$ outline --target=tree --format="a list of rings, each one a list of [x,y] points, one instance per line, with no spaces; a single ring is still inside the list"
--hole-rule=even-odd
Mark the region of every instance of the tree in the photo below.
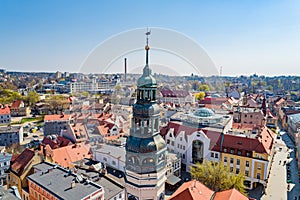
[[[206,94],[204,93],[206,92],[198,92],[200,93],[196,93],[195,96],[196,100],[203,100]]]
[[[201,84],[198,89],[198,90],[203,91],[208,91],[209,89],[208,85],[206,84]]]
[[[30,91],[25,99],[27,100],[30,106],[36,105],[34,104],[36,103],[40,100],[40,96],[34,91]]]
[[[245,176],[240,173],[238,174],[231,173],[228,167],[226,167],[222,164],[215,162],[209,161],[205,161],[201,164],[197,163],[195,167],[193,165],[191,168],[191,174],[193,179],[197,179],[205,185],[212,190],[217,191],[221,191],[230,189],[234,188],[246,195],[245,188],[244,184]]]
[[[4,90],[0,90],[0,104],[8,104],[13,102],[13,101],[22,99],[22,96],[17,92],[13,91],[9,89],[2,89]]]
[[[67,97],[65,97],[62,95],[51,95],[51,96],[46,99],[45,98],[45,103],[47,103],[51,106],[50,107],[52,114],[58,114],[62,113],[65,109],[68,109],[70,104],[69,103],[67,99]]]

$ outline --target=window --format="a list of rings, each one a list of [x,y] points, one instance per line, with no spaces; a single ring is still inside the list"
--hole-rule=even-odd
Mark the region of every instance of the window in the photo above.
[[[216,158],[218,158],[218,154],[216,152],[215,157]]]
[[[224,157],[224,163],[227,163],[227,157]]]
[[[260,173],[257,173],[257,179],[258,179],[262,178],[260,177]]]
[[[167,144],[170,144],[170,140],[168,138],[167,140]]]
[[[174,146],[174,141],[173,142],[172,140],[171,145]]]
[[[237,165],[240,165],[240,159],[237,159]]]
[[[181,146],[178,144],[177,147],[178,148]]]
[[[237,152],[238,155],[241,155],[241,151],[239,149]]]
[[[232,155],[234,153],[234,149],[231,149],[230,152]]]
[[[106,162],[107,162],[107,158],[105,157],[102,159]]]
[[[238,167],[236,170],[236,174],[239,174],[240,170]]]
[[[227,148],[223,148],[225,149],[222,151],[227,152]]]
[[[185,150],[185,146],[183,144],[183,150]]]
[[[260,162],[257,166],[257,169],[260,170],[261,170],[261,166]]]
[[[182,141],[182,137],[180,137],[180,141]]]
[[[211,155],[212,159],[214,157],[214,153],[212,151]]]
[[[230,158],[230,163],[233,164],[234,163],[234,159],[232,158]]]
[[[245,176],[249,176],[249,171],[247,170],[245,170]]]
[[[249,161],[246,161],[246,167],[249,167]]]
[[[246,156],[250,157],[250,152],[246,152]]]
[[[185,154],[182,154],[182,158],[185,159]]]

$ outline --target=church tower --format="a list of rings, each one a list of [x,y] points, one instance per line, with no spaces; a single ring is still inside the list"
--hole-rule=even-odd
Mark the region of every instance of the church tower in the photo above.
[[[159,133],[160,113],[160,109],[156,102],[157,83],[151,72],[148,62],[150,48],[148,44],[148,38],[151,32],[147,32],[147,42],[145,47],[146,53],[146,64],[143,70],[143,75],[137,80],[137,101],[133,106],[133,111],[132,126],[130,129],[130,135],[127,139],[126,148],[126,175],[125,177],[127,194],[129,200],[160,200],[164,199],[164,192],[166,177],[165,178],[166,158],[166,143]]]

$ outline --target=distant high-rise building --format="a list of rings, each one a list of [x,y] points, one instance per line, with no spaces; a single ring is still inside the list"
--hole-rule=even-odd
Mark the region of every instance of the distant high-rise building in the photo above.
[[[146,64],[143,70],[143,75],[137,80],[137,101],[133,106],[133,111],[132,126],[130,130],[130,135],[127,140],[126,147],[126,186],[128,198],[129,200],[134,199],[148,199],[159,200],[164,199],[164,191],[166,178],[165,174],[166,170],[166,143],[159,133],[160,109],[156,102],[156,98],[157,84],[155,79],[151,74],[151,70],[148,64],[148,53],[150,48],[148,44],[148,36],[151,32],[147,32],[147,44],[145,48],[146,52]]]

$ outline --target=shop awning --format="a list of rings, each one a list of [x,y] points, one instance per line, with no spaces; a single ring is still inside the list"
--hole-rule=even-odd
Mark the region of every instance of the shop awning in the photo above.
[[[166,183],[171,184],[169,185],[174,185],[182,180],[176,176],[172,174],[173,175],[171,175],[167,178]]]

